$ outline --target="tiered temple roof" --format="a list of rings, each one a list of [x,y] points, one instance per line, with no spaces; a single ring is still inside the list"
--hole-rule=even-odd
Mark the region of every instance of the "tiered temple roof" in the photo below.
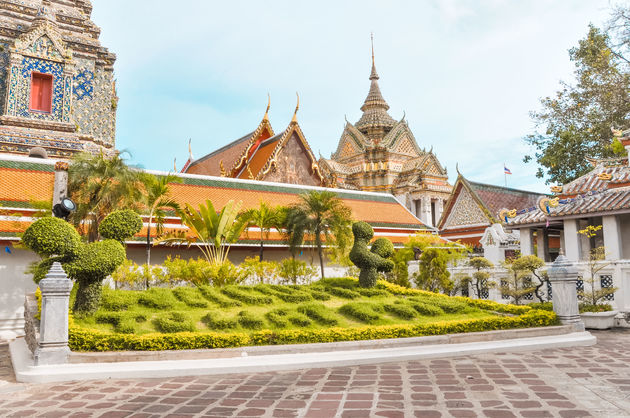
[[[513,207],[523,207],[536,204],[537,201],[546,195],[538,193],[469,181],[463,175],[459,174],[451,195],[446,205],[438,226],[441,235],[448,239],[459,240],[474,245],[478,244],[487,227],[499,223],[503,223],[500,213],[502,209]]]

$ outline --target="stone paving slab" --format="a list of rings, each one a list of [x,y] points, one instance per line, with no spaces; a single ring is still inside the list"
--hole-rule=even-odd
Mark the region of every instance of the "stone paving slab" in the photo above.
[[[5,344],[0,343],[0,383],[0,417],[36,416],[43,417],[220,417],[241,416],[284,417],[522,417],[630,417],[630,330],[595,332],[599,343],[594,346],[510,354],[487,354],[447,359],[402,362],[350,367],[325,368],[285,372],[160,379],[88,381],[57,384],[17,385],[13,378]]]

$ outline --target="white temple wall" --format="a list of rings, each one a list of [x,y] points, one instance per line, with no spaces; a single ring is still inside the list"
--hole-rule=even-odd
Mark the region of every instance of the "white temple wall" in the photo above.
[[[24,322],[23,315],[25,294],[35,292],[36,286],[32,280],[31,276],[24,273],[30,263],[39,259],[35,254],[30,251],[17,249],[10,247],[10,254],[2,246],[0,256],[0,333],[8,331],[17,333],[19,335],[23,335]]]

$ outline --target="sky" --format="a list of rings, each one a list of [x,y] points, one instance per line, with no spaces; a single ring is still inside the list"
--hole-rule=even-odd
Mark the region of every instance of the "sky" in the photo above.
[[[586,35],[589,22],[602,27],[609,15],[609,0],[396,0],[296,1],[134,0],[93,0],[93,21],[102,28],[101,43],[118,55],[115,67],[119,99],[117,119],[117,149],[129,151],[131,163],[150,169],[172,171],[174,158],[179,170],[188,158],[188,142],[191,138],[193,157],[198,158],[254,130],[264,115],[268,92],[271,97],[270,120],[276,133],[285,130],[296,106],[296,91],[301,96],[298,120],[314,152],[327,157],[335,151],[347,119],[354,124],[361,116],[360,108],[368,92],[371,62],[370,33],[374,32],[374,44],[380,88],[390,107],[389,114],[399,121],[405,116],[421,148],[432,149],[447,170],[452,184],[457,176],[456,168],[470,180],[504,186],[503,164],[514,173],[506,179],[509,187],[542,192],[550,190],[543,180],[535,177],[536,163],[522,163],[523,155],[533,152],[522,139],[535,130],[528,113],[540,108],[539,100],[560,88],[560,80],[571,81],[574,73],[567,51]]]

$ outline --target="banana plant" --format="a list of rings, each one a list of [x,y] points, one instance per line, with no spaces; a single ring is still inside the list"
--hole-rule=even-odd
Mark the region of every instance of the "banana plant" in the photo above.
[[[222,264],[226,262],[229,254],[230,246],[238,240],[247,225],[247,218],[239,213],[243,202],[229,201],[218,213],[210,200],[206,200],[206,204],[200,204],[198,210],[188,204],[177,212],[183,223],[192,232],[192,236],[182,231],[169,233],[157,242],[169,245],[175,245],[186,243],[190,246],[194,244],[198,245],[204,256],[212,264]]]

